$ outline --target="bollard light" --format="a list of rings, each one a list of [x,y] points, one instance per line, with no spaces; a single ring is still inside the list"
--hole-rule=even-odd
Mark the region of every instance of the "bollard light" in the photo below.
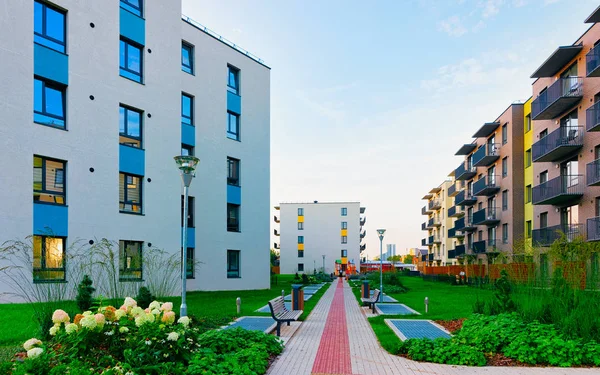
[[[285,290],[282,289],[281,294],[283,299],[284,297],[285,299]]]
[[[237,314],[240,315],[241,313],[241,299],[239,296],[236,300],[237,310]]]
[[[425,312],[428,313],[429,298],[427,297],[426,296],[424,301],[425,305]]]

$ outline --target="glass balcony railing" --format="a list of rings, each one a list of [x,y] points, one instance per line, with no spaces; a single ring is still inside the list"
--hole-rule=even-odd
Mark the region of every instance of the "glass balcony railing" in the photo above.
[[[591,49],[586,56],[587,77],[600,77],[600,44]]]
[[[494,207],[489,207],[476,211],[473,215],[473,225],[496,225],[500,220],[500,212],[501,212],[498,208]]]
[[[466,165],[468,164],[465,160],[455,171],[455,179],[458,180],[469,180],[473,178],[476,174],[476,168],[471,165]]]
[[[473,167],[486,167],[490,165],[499,159],[500,155],[500,144],[493,143],[489,144],[485,143],[487,144],[481,146],[472,156]]]
[[[588,186],[600,186],[600,159],[598,159],[591,162],[586,165],[586,180]]]
[[[478,254],[485,253],[486,249],[486,241],[484,240],[481,241],[473,242],[471,246],[471,251],[472,249],[473,254]]]
[[[437,200],[433,200],[429,201],[428,206],[428,207],[430,211],[434,211],[440,209],[441,207],[441,201],[436,199]]]
[[[581,199],[584,190],[583,177],[582,175],[562,175],[546,182],[533,187],[532,194],[532,203],[535,205],[566,205],[574,203]]]
[[[600,241],[600,217],[595,217],[593,218],[588,218],[587,221],[586,225],[587,233],[587,240],[590,241]]]
[[[574,153],[583,147],[584,135],[584,131],[583,126],[561,126],[532,145],[532,158],[534,162],[554,162],[563,160],[568,156]]]
[[[477,202],[477,198],[473,196],[471,192],[465,189],[458,193],[455,198],[455,205],[458,206],[470,206],[476,203]]]
[[[556,118],[574,106],[583,97],[583,79],[580,77],[565,77],[558,79],[535,99],[531,105],[531,115],[533,120],[547,120]]]
[[[598,102],[586,109],[586,131],[600,131],[600,102]]]
[[[569,242],[578,237],[585,237],[584,226],[583,224],[563,224],[554,226],[532,230],[532,241],[535,246],[550,246],[564,234],[565,237]]]
[[[473,184],[473,194],[476,196],[488,196],[496,194],[500,189],[499,183],[500,179],[499,176],[492,175],[488,175],[480,179]]]

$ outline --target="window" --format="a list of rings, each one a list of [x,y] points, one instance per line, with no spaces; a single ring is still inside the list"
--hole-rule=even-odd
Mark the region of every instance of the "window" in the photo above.
[[[527,149],[525,153],[525,166],[526,168],[531,166],[532,162],[532,153],[531,149]]]
[[[34,4],[34,42],[65,54],[66,44],[66,38],[65,27],[66,13],[46,3],[35,1]]]
[[[298,208],[298,216],[304,216],[304,213],[303,208]]]
[[[345,249],[341,250],[341,257],[347,257],[347,251],[348,250]]]
[[[65,123],[66,119],[65,110],[65,106],[66,86],[36,77],[34,80],[34,122],[41,124],[55,127],[65,129]]]
[[[194,156],[194,147],[189,145],[183,144],[181,146],[181,155],[184,156]]]
[[[228,202],[227,207],[227,230],[231,232],[240,232],[239,214],[240,206],[235,204],[229,204]]]
[[[240,161],[237,159],[232,158],[228,157],[227,160],[228,173],[227,180],[228,185],[239,186],[240,186],[239,181],[239,167]]]
[[[298,272],[303,272],[304,270],[304,264],[302,263],[298,263]]]
[[[142,252],[143,242],[137,241],[127,241],[121,240],[119,243],[119,280],[125,280],[137,281],[142,280],[143,273],[142,264]]]
[[[140,83],[142,82],[142,67],[143,63],[142,58],[142,47],[138,46],[127,40],[121,39],[120,42],[120,75],[124,77]]]
[[[237,140],[239,141],[239,115],[236,114],[228,111],[227,137],[230,139]]]
[[[120,112],[119,143],[125,145],[138,148],[142,148],[142,112],[132,108],[121,105],[119,109]]]
[[[544,171],[540,173],[540,178],[539,176],[540,182],[540,184],[546,183],[548,180],[548,171]]]
[[[194,47],[188,43],[182,42],[182,49],[181,60],[182,68],[181,66],[182,71],[186,72],[190,74],[194,74],[193,67],[193,57]]]
[[[547,227],[548,221],[548,213],[546,212],[544,212],[540,214],[540,228],[542,229]]]
[[[346,244],[347,242],[347,236],[341,236],[341,242],[342,244]]]
[[[304,244],[304,236],[298,236],[298,244]]]
[[[506,157],[502,159],[502,178],[507,177],[508,173],[508,162],[507,158],[509,157]]]
[[[508,139],[508,133],[507,124],[504,124],[502,127],[502,143],[503,145],[507,143]]]
[[[142,18],[143,0],[121,0],[120,3],[121,8],[125,9],[134,14]]]
[[[195,254],[195,249],[191,247],[187,247],[186,258],[186,279],[194,279],[195,277],[195,266],[194,262]]]
[[[120,196],[119,205],[120,212],[133,213],[142,214],[142,177],[124,173],[120,173],[119,176]]]
[[[233,93],[234,94],[239,95],[239,69],[236,68],[232,66],[228,65],[228,88],[227,86],[228,91]]]
[[[531,116],[530,114],[525,117],[525,133],[531,131]]]
[[[539,133],[539,139],[541,139],[545,138],[548,134],[548,130],[546,129],[545,129]]]
[[[39,236],[35,235],[33,238],[33,282],[42,282],[63,281],[66,279],[65,275],[66,271],[65,266],[65,238],[57,237]]]
[[[532,187],[531,185],[527,185],[525,191],[525,199],[526,199],[525,203],[531,203],[532,199]]]
[[[65,169],[66,162],[47,158],[39,156],[34,156],[33,171],[33,200],[37,203],[48,203],[61,205],[65,205],[66,178]]]
[[[190,196],[188,196],[188,206],[187,227],[190,228],[194,228],[195,226],[195,198]],[[181,225],[183,228],[184,206],[184,197],[182,194],[181,199]]]
[[[341,229],[347,229],[347,222],[341,222]]]
[[[240,278],[240,250],[227,250],[227,278]]]
[[[181,100],[181,123],[187,125],[194,126],[194,99],[192,96],[182,93]]]
[[[504,190],[502,193],[502,210],[505,211],[508,209],[508,190]]]
[[[304,250],[298,250],[298,256],[299,258],[303,258],[304,256]]]
[[[528,238],[528,239],[532,237],[532,222],[533,221],[530,220],[526,221],[526,238]]]
[[[343,207],[345,208],[341,208],[341,216],[347,216],[347,208]]]
[[[305,223],[303,222],[298,222],[298,230],[303,230],[304,228],[303,224]]]
[[[508,223],[507,225],[506,223],[502,225],[502,238],[503,244],[508,244],[508,238],[509,234],[508,227]]]

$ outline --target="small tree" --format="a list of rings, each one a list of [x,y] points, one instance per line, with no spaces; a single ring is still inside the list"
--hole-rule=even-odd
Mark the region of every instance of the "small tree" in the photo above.
[[[413,262],[414,256],[410,254],[407,255],[406,254],[403,260],[403,263],[408,264],[412,264]]]
[[[88,275],[84,275],[83,279],[78,286],[78,292],[76,298],[76,302],[78,307],[81,312],[89,310],[92,305],[93,301],[92,293],[96,290],[92,285],[93,284],[92,280]]]
[[[155,298],[147,287],[141,286],[139,290],[138,294],[136,298],[138,305],[143,308],[147,308],[155,299]]]

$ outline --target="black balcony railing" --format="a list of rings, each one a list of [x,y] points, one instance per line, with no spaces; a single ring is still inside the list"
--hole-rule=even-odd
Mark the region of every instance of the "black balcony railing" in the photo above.
[[[598,159],[591,162],[586,165],[586,177],[587,185],[590,186],[599,186],[600,184],[600,159]]]
[[[439,217],[434,217],[430,219],[429,219],[427,224],[427,228],[431,228],[440,226],[441,224]]]
[[[464,208],[463,210],[462,206],[455,206],[457,205],[450,207],[448,210],[448,217],[460,217],[464,215]]]
[[[280,236],[280,234],[275,228],[274,230],[274,235],[276,236]]]
[[[590,106],[586,111],[586,127],[587,131],[600,131],[600,101]]]
[[[278,243],[274,242],[274,249],[279,249],[279,247]]]
[[[471,232],[477,229],[474,223],[473,218],[474,215],[468,216],[470,215],[466,215],[465,217],[464,226],[462,230],[463,231]]]
[[[448,238],[455,238],[456,236],[456,230],[455,228],[451,228],[447,230],[447,234]]]
[[[458,180],[469,180],[473,178],[475,176],[476,172],[476,168],[471,165],[466,165],[468,164],[465,160],[455,171],[455,179]]]
[[[549,246],[555,241],[560,238],[563,233],[569,242],[578,237],[585,237],[584,229],[585,229],[583,224],[563,224],[544,228],[536,229],[532,230],[532,241],[535,246]]]
[[[366,244],[362,244],[361,246],[360,244],[360,250],[361,252],[365,250],[366,248]]]
[[[562,160],[580,149],[583,145],[584,131],[583,126],[561,126],[532,145],[532,158],[534,162],[554,162]]]
[[[448,188],[448,196],[453,197],[457,195],[459,193],[460,189],[457,185],[459,184],[457,183],[453,184]]]
[[[425,238],[423,238],[421,244],[423,245],[421,246],[426,246],[427,244],[427,239]]]
[[[448,253],[448,259],[454,259],[455,257],[455,250],[449,250]]]
[[[366,230],[361,233],[360,234],[360,239],[363,239],[366,235]]]
[[[582,98],[583,92],[583,81],[581,77],[564,77],[557,80],[537,97],[532,103],[531,108],[531,115],[533,120],[545,120],[554,119],[575,105]]]
[[[600,77],[600,44],[591,49],[586,56],[587,77]]]
[[[425,254],[423,255],[421,255],[421,261],[424,262],[427,260],[427,255]]]
[[[429,201],[428,206],[428,207],[431,212],[433,210],[437,210],[441,208],[441,201],[436,199],[437,200],[433,200]]]
[[[490,143],[491,144],[485,143],[487,144],[481,146],[472,156],[473,167],[484,167],[490,165],[500,158],[500,144]]]
[[[458,193],[455,198],[455,205],[470,206],[476,203],[477,202],[477,198],[473,196],[471,192],[465,189]]]
[[[493,175],[489,175],[480,179],[473,184],[473,194],[476,196],[488,196],[496,194],[500,189],[499,182],[500,180],[498,176]]]
[[[430,262],[434,260],[434,254],[432,253],[430,254],[428,254],[428,259]]]
[[[532,193],[532,203],[535,205],[564,205],[578,201],[583,195],[584,185],[583,183],[583,175],[562,175],[534,187]]]
[[[462,218],[455,220],[454,227],[455,230],[459,231],[464,229],[465,225],[465,217],[462,217]]]
[[[366,217],[360,220],[360,226],[364,226],[366,222]]]
[[[587,231],[587,240],[590,241],[600,241],[600,217],[593,217],[595,218],[591,218],[587,219],[586,227]]]
[[[424,206],[422,209],[421,213],[424,215],[429,215],[429,214],[434,211],[432,211],[427,208],[427,206]]]
[[[427,245],[430,246],[434,244],[434,236],[429,236],[428,239]]]
[[[465,245],[456,245],[455,248],[455,255],[456,257],[461,256],[465,254]]]
[[[421,224],[423,225],[421,226],[422,230],[427,230],[428,228],[427,229],[427,224],[426,222]]]
[[[500,212],[501,212],[498,208],[494,207],[489,207],[476,211],[473,215],[473,225],[496,225],[500,220]]]
[[[486,249],[486,241],[484,240],[481,241],[473,242],[471,246],[471,251],[475,254],[485,253]]]

